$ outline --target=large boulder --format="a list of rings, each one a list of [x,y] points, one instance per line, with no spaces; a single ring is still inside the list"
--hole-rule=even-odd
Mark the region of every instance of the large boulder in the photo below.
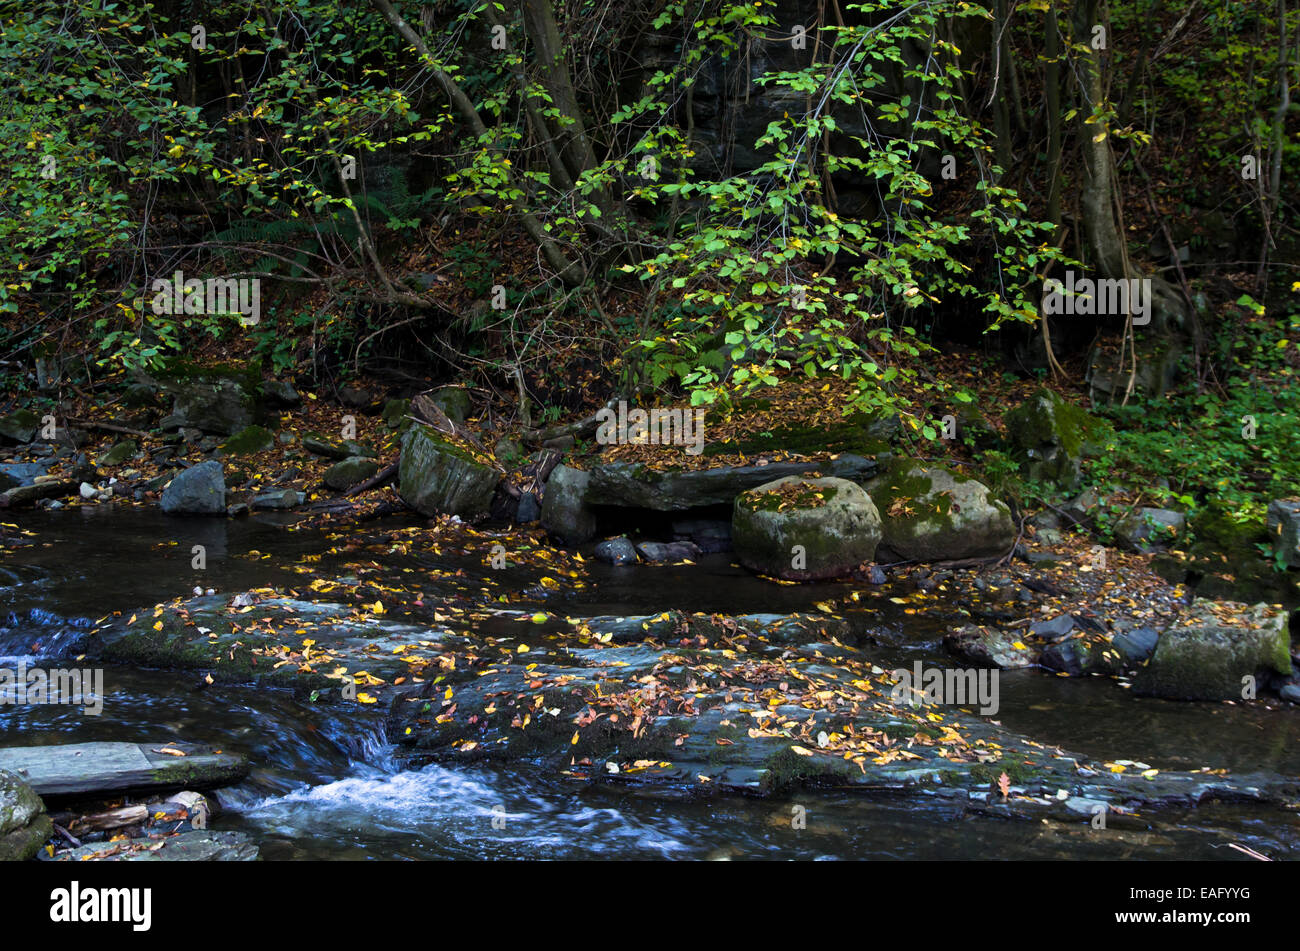
[[[208,433],[233,436],[257,422],[262,415],[260,382],[255,373],[224,370],[220,368],[199,369],[176,367],[163,376],[161,386],[174,397],[172,416],[181,419],[181,425],[196,428]]]
[[[731,504],[741,492],[787,476],[830,477],[862,482],[879,471],[875,460],[851,454],[843,454],[834,459],[818,461],[780,461],[764,465],[724,466],[701,469],[653,469],[639,463],[611,463],[595,466],[590,471],[590,486],[587,495],[587,504],[646,508],[661,511],[679,511],[708,505]]]
[[[430,516],[442,513],[473,519],[488,513],[495,488],[502,474],[488,459],[429,426],[417,425],[411,427],[403,438],[399,471],[399,493],[405,502],[423,515]]]
[[[787,476],[739,494],[733,506],[732,543],[741,564],[759,573],[788,580],[805,581],[843,576],[862,563],[872,560],[882,535],[880,516],[871,498],[858,484],[839,478],[807,479]]]
[[[1274,554],[1290,567],[1300,567],[1300,501],[1290,500],[1275,500],[1269,503],[1267,511],[1267,529],[1273,541]]]
[[[990,490],[981,483],[939,466],[927,466],[913,460],[895,460],[883,475],[867,484],[867,490],[879,510],[882,522],[882,543],[904,559],[922,561],[957,559],[1005,554],[1012,548],[1017,536],[1016,527],[1006,504],[992,498]]]
[[[1242,700],[1247,677],[1259,678],[1269,669],[1288,676],[1292,671],[1290,656],[1290,638],[1287,614],[1262,603],[1249,607],[1244,604],[1197,599],[1183,616],[1162,633],[1150,661],[1138,673],[1134,682],[1136,693],[1173,699],[1204,700]]]
[[[563,465],[559,465],[554,468],[545,484],[541,514],[541,524],[547,532],[569,545],[579,545],[594,537],[596,530],[596,519],[587,502],[590,479],[588,472]]]
[[[0,861],[20,861],[32,858],[46,839],[52,834],[52,825],[41,799],[20,777],[10,771],[0,770]]]
[[[169,514],[200,515],[226,515],[226,489],[224,473],[221,464],[214,460],[209,460],[178,473],[164,489],[161,499],[162,511]]]
[[[1024,475],[1030,480],[1053,482],[1068,488],[1074,488],[1080,481],[1080,467],[1090,433],[1096,425],[1087,412],[1063,400],[1056,392],[1044,387],[1006,414],[1005,422],[1014,453]]]

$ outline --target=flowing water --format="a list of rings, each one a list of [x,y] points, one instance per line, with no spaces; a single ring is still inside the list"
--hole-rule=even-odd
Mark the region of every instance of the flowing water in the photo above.
[[[0,706],[0,747],[98,740],[210,742],[248,754],[255,768],[246,782],[217,794],[222,808],[212,826],[250,832],[267,859],[576,858],[1104,858],[1249,860],[1228,845],[1235,842],[1282,859],[1300,853],[1300,815],[1276,808],[1232,803],[1169,812],[1101,832],[1080,824],[1012,821],[973,816],[943,798],[871,798],[847,793],[804,791],[784,799],[702,796],[575,781],[518,768],[460,765],[402,769],[394,762],[373,716],[296,702],[288,690],[204,685],[197,674],[109,667],[105,672],[107,699],[100,717],[69,706]],[[155,512],[101,507],[23,515],[20,527],[35,532],[32,543],[0,560],[0,667],[62,655],[99,618],[188,595],[196,583],[226,592],[303,581],[288,566],[332,546],[319,531],[287,531],[281,520],[173,520]],[[1300,775],[1300,721],[1293,712],[1230,705],[1173,703],[1134,697],[1109,679],[1069,680],[1026,671],[1002,674],[1000,722],[1013,730],[1094,758],[1137,760],[1162,769],[1212,768]],[[837,585],[777,586],[754,579],[719,555],[694,566],[592,570],[593,586],[563,606],[569,614],[636,615],[674,608],[735,613],[810,611],[817,600],[844,592]],[[886,611],[867,619],[880,634],[882,665],[940,658],[941,624]],[[206,570],[191,569],[191,548],[200,543],[206,549]],[[350,533],[384,531],[378,523]]]

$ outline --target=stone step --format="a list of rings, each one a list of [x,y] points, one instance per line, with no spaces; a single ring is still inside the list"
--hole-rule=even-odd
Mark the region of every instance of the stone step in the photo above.
[[[188,743],[166,743],[90,742],[74,744],[0,749],[0,769],[13,771],[42,796],[101,793],[140,789],[191,788],[212,788],[237,782],[248,774],[249,766],[246,756]],[[157,751],[163,749],[174,750],[185,755]]]

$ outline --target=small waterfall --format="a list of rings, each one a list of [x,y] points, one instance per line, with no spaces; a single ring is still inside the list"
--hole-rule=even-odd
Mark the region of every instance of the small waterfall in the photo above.
[[[0,615],[0,665],[8,666],[25,661],[56,657],[69,652],[84,638],[94,622],[86,618],[66,618],[40,608],[31,608],[23,611],[11,611]]]

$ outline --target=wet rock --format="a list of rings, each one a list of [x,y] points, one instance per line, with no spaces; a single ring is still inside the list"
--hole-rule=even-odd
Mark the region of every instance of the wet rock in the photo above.
[[[375,461],[360,457],[351,457],[334,464],[325,473],[323,477],[324,484],[329,488],[336,491],[344,491],[370,478],[378,472],[379,466]]]
[[[976,666],[1012,669],[1032,666],[1038,662],[1038,654],[1023,643],[1015,632],[973,625],[968,625],[952,631],[945,635],[944,642],[946,649],[955,656]]]
[[[644,508],[660,511],[678,511],[708,505],[732,504],[740,493],[778,479],[796,476],[841,478],[860,483],[871,477],[879,469],[875,461],[859,456],[844,454],[833,460],[802,462],[776,462],[765,465],[726,466],[694,470],[658,470],[632,463],[611,463],[595,466],[590,471],[590,486],[586,500],[588,504]]]
[[[1064,614],[1051,619],[1034,621],[1030,626],[1030,634],[1044,640],[1056,641],[1068,636],[1075,629],[1075,619],[1068,614]]]
[[[1267,511],[1267,529],[1273,541],[1273,549],[1283,563],[1291,567],[1300,567],[1300,501],[1288,500],[1275,500],[1270,502]]]
[[[163,838],[139,837],[113,842],[89,843],[43,860],[56,862],[117,861],[256,861],[259,854],[258,847],[247,833],[235,831],[191,830]]]
[[[883,585],[888,581],[886,573],[879,566],[873,565],[867,571],[866,579],[870,584],[877,585]]]
[[[739,560],[745,567],[769,576],[790,580],[807,581],[841,576],[872,560],[881,537],[881,519],[871,498],[855,483],[839,478],[807,479],[788,476],[759,486],[738,496],[733,507],[732,541]]]
[[[1186,612],[1162,633],[1149,663],[1137,673],[1134,683],[1136,693],[1173,699],[1204,700],[1241,700],[1247,676],[1258,678],[1269,670],[1288,675],[1292,672],[1287,614],[1262,603],[1253,606],[1197,599]]]
[[[1165,547],[1182,532],[1186,523],[1185,516],[1181,513],[1169,510],[1153,508],[1144,508],[1121,520],[1115,530],[1116,537],[1124,547],[1137,552],[1148,553]]]
[[[1073,676],[1080,676],[1088,665],[1089,658],[1086,645],[1076,639],[1069,639],[1058,643],[1051,644],[1044,648],[1039,657],[1040,665],[1052,671],[1063,672]]]
[[[260,493],[249,499],[249,505],[252,510],[290,510],[305,503],[305,493],[297,490],[285,488]]]
[[[234,518],[248,515],[250,512],[249,504],[242,503],[235,503],[229,506],[226,513],[228,517]]]
[[[588,472],[560,464],[552,472],[545,485],[541,516],[541,522],[546,531],[569,545],[578,545],[590,540],[596,533],[596,519],[587,504],[590,476]]]
[[[673,542],[669,543],[651,542],[642,542],[635,546],[636,550],[645,561],[652,563],[668,563],[695,559],[699,554],[699,549],[691,542]]]
[[[209,788],[232,784],[248,776],[249,764],[246,756],[189,743],[155,741],[143,744],[124,742],[96,742],[0,748],[0,770],[8,770],[18,775],[40,795],[86,795],[142,789]],[[165,747],[175,750],[177,755],[158,752]]]
[[[926,466],[910,460],[894,461],[886,473],[868,483],[867,490],[879,511],[882,524],[882,543],[906,560],[928,561],[992,556],[1008,552],[1017,538],[1016,527],[1006,504],[993,499],[989,489],[981,483],[938,466]]]
[[[303,437],[303,447],[314,454],[339,460],[344,460],[354,457],[365,457],[372,458],[377,455],[376,451],[370,447],[353,440],[344,440],[338,443],[334,443],[314,434],[308,434]]]
[[[1111,644],[1120,654],[1126,666],[1136,667],[1151,657],[1159,640],[1159,633],[1151,628],[1143,627],[1116,634],[1112,639]]]
[[[524,450],[522,444],[510,437],[503,437],[496,442],[493,449],[493,455],[502,465],[513,466],[524,458]]]
[[[35,412],[25,409],[20,409],[0,418],[0,437],[11,443],[29,443],[35,438],[41,422],[40,418]]]
[[[0,769],[0,861],[21,861],[29,859],[36,854],[42,844],[53,832],[51,821],[46,814],[44,804],[39,796],[23,778],[12,771]]]
[[[218,461],[209,460],[182,471],[173,478],[163,492],[160,504],[163,512],[170,514],[193,515],[224,515],[226,511],[226,486],[222,466]]]
[[[638,563],[638,557],[637,550],[626,536],[600,542],[595,548],[595,557],[612,565],[619,566]]]
[[[1300,684],[1293,683],[1289,683],[1282,686],[1279,691],[1279,697],[1292,703],[1300,704]]]
[[[495,488],[502,475],[488,460],[455,443],[431,426],[417,425],[409,429],[403,438],[398,478],[400,495],[407,504],[427,517],[442,513],[473,519],[488,514]]]

